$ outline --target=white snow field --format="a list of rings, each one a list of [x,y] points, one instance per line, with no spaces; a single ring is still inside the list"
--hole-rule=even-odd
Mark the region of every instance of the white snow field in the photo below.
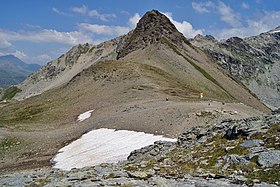
[[[91,117],[91,113],[95,110],[90,110],[86,112],[79,115],[77,121],[81,122],[90,117]]]
[[[131,152],[136,149],[153,144],[156,141],[162,140],[163,141],[171,141],[175,143],[176,139],[167,138],[159,135],[147,134],[143,132],[139,132],[124,130],[118,130],[102,128],[102,129],[93,130],[85,134],[79,139],[64,147],[60,149],[58,154],[54,157],[53,161],[55,162],[54,168],[65,170],[70,170],[73,168],[80,168],[88,166],[92,166],[97,165],[103,163],[115,163],[119,161],[126,160],[130,153]]]

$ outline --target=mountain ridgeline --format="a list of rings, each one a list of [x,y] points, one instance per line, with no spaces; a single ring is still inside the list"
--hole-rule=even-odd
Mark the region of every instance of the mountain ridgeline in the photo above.
[[[73,47],[70,51],[43,67],[25,80],[19,87],[23,91],[15,97],[20,100],[36,95],[40,94],[48,90],[58,87],[74,80],[78,76],[83,75],[83,71],[89,72],[97,66],[106,66],[106,61],[115,61],[115,65],[124,62],[134,62],[143,67],[148,68],[148,70],[155,69],[156,74],[148,76],[151,82],[159,87],[161,92],[172,94],[166,92],[171,92],[176,96],[182,96],[190,99],[196,97],[200,92],[204,92],[208,98],[220,101],[233,102],[239,101],[264,111],[269,111],[263,104],[242,85],[234,81],[230,77],[220,70],[216,63],[201,50],[193,46],[176,28],[166,16],[155,10],[152,10],[144,15],[140,20],[136,28],[127,34],[109,41],[104,42],[96,46],[89,44],[80,45]],[[156,76],[161,76],[161,79],[167,79],[167,81],[160,81]],[[149,71],[143,70],[142,76]],[[169,83],[163,86],[162,82]]]
[[[36,71],[40,68],[40,65],[36,64],[28,64],[22,61],[16,57],[12,55],[7,55],[5,56],[0,56],[0,86],[4,87],[12,85],[15,85],[21,82],[27,78],[27,76]]]
[[[238,81],[242,82],[252,93],[256,94],[258,98],[268,106],[273,109],[280,107],[280,41],[280,27],[262,34],[242,39],[237,37],[233,37],[226,40],[218,41],[214,37],[197,35],[194,39],[191,39],[191,43],[196,46],[200,47],[212,56],[215,61],[230,75]]]
[[[136,28],[131,32],[128,35],[124,41],[120,46],[118,50],[118,54],[117,58],[121,58],[134,51],[140,49],[144,48],[150,45],[156,44],[166,38],[172,42],[176,46],[182,47],[183,43],[189,44],[189,41],[184,37],[182,33],[180,33],[167,17],[159,12],[154,10],[144,15],[142,19],[138,23]]]

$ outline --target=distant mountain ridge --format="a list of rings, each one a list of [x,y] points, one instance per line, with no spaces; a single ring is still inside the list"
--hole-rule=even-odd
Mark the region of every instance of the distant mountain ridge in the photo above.
[[[36,71],[40,68],[40,65],[36,64],[28,64],[24,62],[18,58],[12,55],[7,55],[5,56],[0,56],[0,86],[6,86],[13,85],[17,84],[21,82],[27,78],[27,76]]]
[[[277,28],[259,35],[246,38],[233,37],[226,40],[218,41],[212,36],[206,36],[198,35],[193,39],[190,40],[192,44],[203,49],[212,56],[217,63],[229,74],[236,79],[242,82],[249,90],[255,94],[268,106],[273,109],[280,108],[280,36],[280,27]]]

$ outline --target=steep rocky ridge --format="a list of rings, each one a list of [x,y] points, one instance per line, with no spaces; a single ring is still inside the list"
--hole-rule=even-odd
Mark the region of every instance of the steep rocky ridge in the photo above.
[[[106,60],[116,59],[117,54],[116,51],[117,45],[123,37],[119,37],[109,41],[107,41],[97,45],[87,44],[80,45],[75,46],[65,54],[61,55],[58,59],[52,61],[30,76],[22,83],[18,87],[23,91],[17,95],[15,99],[21,100],[32,96],[40,94],[50,89],[58,87],[70,81],[75,75],[99,61]]]
[[[178,47],[180,47],[184,44],[189,44],[189,41],[184,37],[182,33],[179,32],[171,21],[167,17],[156,10],[153,10],[143,16],[137,24],[137,27],[129,34],[124,42],[120,46],[118,50],[118,54],[117,58],[123,57],[130,53],[139,49],[143,49],[148,46],[158,43],[162,40],[163,36],[167,38]]]
[[[249,89],[254,93],[268,106],[272,108],[279,108],[280,104],[279,98],[280,96],[280,85],[279,83],[280,79],[279,75],[280,67],[280,32],[276,29],[271,31],[255,36],[242,39],[237,37],[233,37],[222,41],[218,41],[211,36],[203,36],[199,35],[192,39],[191,43],[206,50],[218,63],[222,68],[236,79],[242,82]]]

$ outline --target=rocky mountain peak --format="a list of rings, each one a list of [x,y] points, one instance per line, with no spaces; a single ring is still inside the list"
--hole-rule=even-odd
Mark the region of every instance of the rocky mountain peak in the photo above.
[[[271,33],[280,33],[280,26],[279,26],[274,29],[268,32]]]
[[[137,26],[132,32],[128,34],[128,36],[126,40],[120,48],[119,50],[118,57],[119,58],[123,57],[132,52],[138,49],[144,48],[150,45],[156,44],[156,43],[160,42],[163,37],[167,38],[177,45],[182,45],[182,42],[189,44],[188,40],[183,36],[183,34],[178,31],[173,23],[163,14],[156,10],[152,10],[152,11],[147,12],[140,20],[137,25]]]

